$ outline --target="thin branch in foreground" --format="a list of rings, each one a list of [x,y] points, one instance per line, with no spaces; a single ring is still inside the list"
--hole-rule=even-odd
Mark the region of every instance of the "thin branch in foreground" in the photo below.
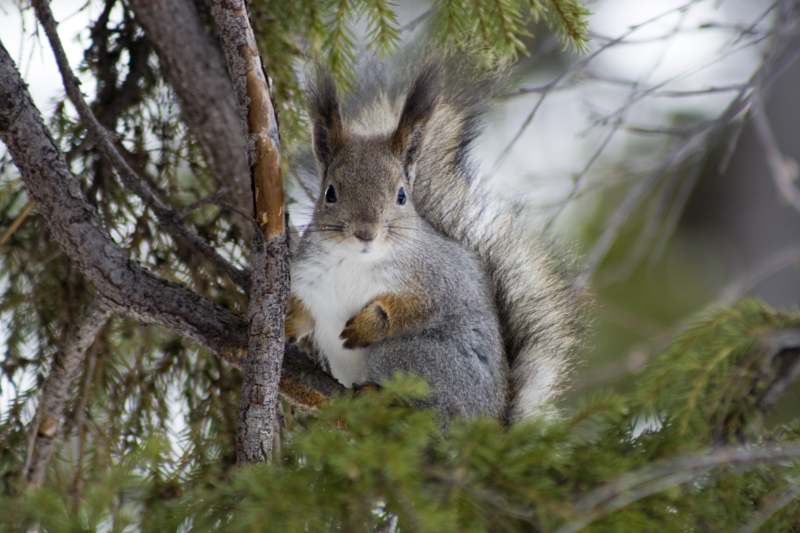
[[[756,464],[771,463],[797,459],[800,455],[800,443],[791,442],[783,445],[756,447],[739,446],[718,448],[712,451],[705,450],[694,454],[658,462],[625,474],[589,492],[577,500],[573,507],[577,516],[559,528],[556,533],[575,533],[596,520],[628,505],[670,487],[687,482],[710,470],[723,465],[732,465],[747,466]]]
[[[288,244],[285,225],[284,198],[280,157],[280,143],[276,113],[271,100],[270,89],[257,47],[244,0],[213,1],[211,11],[227,61],[228,69],[238,96],[240,107],[246,117],[247,129],[252,139],[252,153],[238,155],[250,159],[256,221],[261,230],[254,239],[249,308],[248,354],[242,362],[243,379],[237,433],[237,462],[242,463],[264,462],[270,459],[275,439],[279,387],[284,349],[284,312],[289,290]]]
[[[789,505],[800,496],[800,484],[792,486],[779,494],[769,501],[765,507],[755,514],[750,521],[739,529],[737,533],[756,533],[774,516]]]
[[[217,269],[243,288],[247,288],[249,281],[248,273],[237,268],[224,258],[194,230],[184,225],[179,215],[128,163],[116,147],[111,135],[98,120],[80,93],[79,82],[70,66],[56,29],[57,25],[47,0],[33,0],[32,3],[39,21],[44,29],[57,62],[68,98],[72,102],[85,126],[95,140],[102,155],[116,171],[124,185],[141,199],[153,212],[162,226],[177,240],[207,258]]]
[[[87,352],[107,322],[111,314],[109,306],[100,298],[96,298],[82,314],[68,332],[63,347],[55,354],[49,374],[42,389],[36,415],[32,422],[29,448],[24,469],[25,479],[29,486],[38,487],[43,482],[46,468],[53,454],[56,442],[62,432],[64,414],[70,391],[78,375]]]
[[[798,179],[800,172],[797,162],[784,156],[779,147],[764,108],[762,98],[754,97],[751,109],[751,114],[756,134],[764,150],[766,161],[772,177],[782,198],[796,210],[800,213],[800,187],[798,187]]]

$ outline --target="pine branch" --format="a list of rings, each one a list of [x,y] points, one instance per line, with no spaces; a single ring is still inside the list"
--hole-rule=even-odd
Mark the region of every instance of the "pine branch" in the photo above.
[[[549,4],[553,7],[547,12],[551,15],[547,18],[549,25],[556,33],[560,35],[565,47],[570,45],[580,51],[585,51],[588,40],[588,19],[589,11],[576,0],[549,0]]]
[[[328,24],[329,31],[323,45],[328,57],[329,66],[343,84],[347,84],[351,82],[352,69],[354,61],[354,38],[348,22],[353,9],[352,4],[353,0],[335,0],[335,9],[332,17]]]
[[[271,456],[277,420],[277,405],[281,367],[284,349],[283,324],[289,289],[288,266],[288,244],[285,226],[284,197],[281,171],[279,130],[268,83],[262,64],[244,0],[236,1],[229,0],[212,2],[212,14],[227,59],[228,69],[238,96],[240,108],[246,110],[247,128],[253,140],[253,151],[249,155],[255,203],[255,216],[261,231],[256,237],[253,248],[253,265],[250,291],[248,353],[242,362],[243,379],[237,435],[237,460],[240,464],[267,461]],[[246,158],[249,154],[241,153],[239,157]]]
[[[746,466],[797,459],[800,455],[800,443],[788,442],[780,445],[757,447],[739,446],[718,448],[714,450],[707,450],[674,459],[663,460],[623,475],[581,496],[575,503],[576,517],[558,529],[557,533],[574,533],[584,528],[594,521],[634,502],[673,486],[688,482],[711,469],[728,465]]]
[[[110,309],[101,298],[96,298],[71,327],[60,350],[55,354],[48,377],[43,386],[36,414],[31,424],[29,451],[24,469],[25,480],[30,486],[37,487],[43,482],[46,468],[53,454],[56,442],[62,432],[64,413],[69,400],[69,394],[78,375],[87,352],[105,325],[110,315]]]
[[[176,212],[159,193],[131,167],[116,147],[111,135],[97,119],[80,92],[78,80],[71,69],[56,29],[56,22],[50,9],[48,0],[34,0],[32,4],[44,29],[58,65],[67,94],[89,132],[94,138],[103,157],[113,166],[124,185],[141,199],[153,212],[162,226],[177,240],[206,258],[219,270],[240,286],[246,288],[249,282],[248,273],[239,269],[226,260],[193,229],[184,225]]]
[[[387,0],[362,0],[364,9],[369,18],[368,35],[370,40],[377,49],[384,53],[391,51],[398,42],[400,31],[396,14],[393,5]]]
[[[0,42],[0,103],[0,139],[5,143],[31,198],[36,203],[53,238],[76,267],[106,300],[114,311],[144,323],[158,324],[203,345],[235,365],[239,363],[247,345],[247,323],[231,311],[183,287],[159,278],[129,259],[127,253],[114,243],[104,229],[95,210],[89,204],[76,177],[70,173],[63,155],[55,144],[31,98],[26,86],[5,47]],[[285,394],[302,405],[307,397],[317,400],[331,396],[343,390],[340,384],[313,365],[295,365],[287,363],[284,367]]]
[[[238,114],[238,106],[222,53],[213,35],[208,32],[202,22],[196,3],[190,0],[131,0],[130,5],[138,21],[156,50],[163,75],[169,83],[179,100],[183,117],[193,136],[200,145],[204,159],[214,176],[229,205],[235,206],[233,220],[247,243],[254,233],[251,218],[252,194],[248,161],[230,155],[246,151],[247,138]]]

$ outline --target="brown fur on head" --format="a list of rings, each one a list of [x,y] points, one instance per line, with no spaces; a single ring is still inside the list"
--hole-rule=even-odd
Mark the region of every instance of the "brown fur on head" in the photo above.
[[[316,81],[310,90],[310,113],[313,129],[313,145],[321,181],[320,194],[315,206],[313,226],[318,230],[337,233],[340,240],[353,238],[367,249],[372,241],[385,236],[392,223],[403,220],[407,223],[416,216],[411,199],[416,163],[419,157],[427,124],[437,105],[438,81],[435,69],[431,68],[422,71],[412,84],[407,95],[396,128],[387,134],[364,135],[348,131],[343,117],[335,83],[329,73],[318,69]]]

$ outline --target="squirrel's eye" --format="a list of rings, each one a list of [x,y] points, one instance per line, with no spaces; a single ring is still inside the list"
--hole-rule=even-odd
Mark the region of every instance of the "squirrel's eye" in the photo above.
[[[335,203],[337,200],[337,195],[335,189],[333,185],[329,185],[326,190],[325,195],[325,199],[327,203]]]
[[[405,205],[406,201],[407,200],[405,191],[403,187],[400,187],[397,197],[397,204],[402,205],[400,206]]]

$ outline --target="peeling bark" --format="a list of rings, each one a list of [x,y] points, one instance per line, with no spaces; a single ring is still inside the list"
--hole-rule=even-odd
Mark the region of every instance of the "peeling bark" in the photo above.
[[[31,425],[31,439],[24,472],[25,478],[29,486],[39,487],[44,479],[45,469],[53,454],[57,440],[61,437],[65,410],[69,392],[77,378],[87,352],[107,322],[110,315],[110,310],[101,299],[95,299],[79,318],[68,333],[60,351],[55,354],[51,368],[42,390],[36,415]]]
[[[211,9],[238,100],[240,115],[250,135],[249,151],[240,155],[250,161],[255,217],[261,231],[254,239],[249,310],[249,336],[248,353],[242,364],[243,376],[237,437],[237,462],[242,463],[263,462],[271,457],[277,418],[277,403],[284,348],[284,314],[289,291],[288,244],[285,228],[284,199],[280,157],[280,142],[276,115],[271,100],[269,85],[265,75],[244,1],[212,1]]]

